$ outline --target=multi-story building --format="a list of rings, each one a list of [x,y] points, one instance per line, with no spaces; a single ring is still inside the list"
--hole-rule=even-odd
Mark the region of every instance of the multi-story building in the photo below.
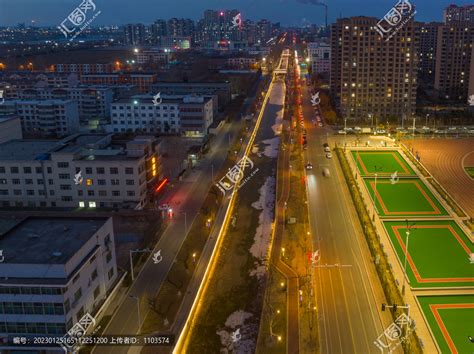
[[[19,349],[14,347],[9,348],[7,338],[12,335],[62,337],[87,313],[94,317],[109,295],[117,281],[117,269],[112,218],[63,218],[29,217],[15,221],[9,220],[9,228],[0,236],[0,248],[3,252],[3,259],[0,263],[0,344],[0,350]],[[38,350],[38,346],[26,345],[21,350]],[[42,350],[58,350],[58,346],[52,343],[50,347]]]
[[[395,35],[388,40],[381,38],[375,29],[378,19],[369,17],[354,17],[339,19],[332,25],[331,34],[331,69],[330,82],[332,93],[340,110],[344,116],[350,119],[374,119],[405,118],[414,113],[417,87],[417,39],[413,20],[409,20],[404,26],[400,27]]]
[[[313,74],[328,73],[330,72],[331,64],[331,48],[329,44],[322,42],[312,42],[307,44],[308,54]]]
[[[474,25],[474,5],[459,6],[452,4],[445,8],[443,17],[446,24],[458,23]]]
[[[10,140],[17,139],[22,139],[21,120],[19,116],[13,115],[7,115],[5,116],[0,116],[0,144]]]
[[[236,57],[232,57],[228,58],[225,60],[226,64],[226,66],[235,69],[255,69],[258,62],[258,58],[255,56],[238,56]]]
[[[109,63],[105,64],[99,63],[91,63],[87,64],[83,63],[77,64],[79,63],[72,63],[68,64],[53,64],[52,67],[53,71],[59,73],[76,73],[79,78],[84,74],[107,73],[111,73],[115,71],[119,70],[119,65],[116,63]]]
[[[90,85],[118,85],[129,84],[136,85],[140,93],[145,93],[150,92],[151,85],[157,81],[157,76],[155,73],[139,72],[115,72],[117,73],[101,74],[86,74],[82,75],[81,80],[82,83]]]
[[[166,35],[173,37],[193,37],[195,29],[194,21],[190,19],[184,19],[172,18],[167,21],[167,28]]]
[[[151,37],[152,45],[158,45],[160,44],[160,40],[163,36],[167,36],[167,24],[166,20],[159,19],[154,22],[151,26]]]
[[[156,48],[151,48],[146,50],[141,50],[135,53],[136,60],[138,64],[153,63],[157,63],[168,64],[171,54],[169,50],[167,50]],[[165,36],[161,39],[166,38]]]
[[[111,123],[108,129],[111,132],[147,132],[165,134],[179,134],[180,130],[179,111],[179,102],[176,100],[169,101],[161,98],[161,104],[155,105],[152,97],[132,97],[132,99],[125,99],[114,102],[111,106]]]
[[[436,22],[431,22],[429,23],[417,23],[418,30],[420,39],[419,42],[419,71],[421,76],[425,82],[430,84],[434,84],[435,73],[436,63],[436,55],[437,43],[438,29],[444,24]]]
[[[272,37],[272,33],[273,27],[271,22],[265,19],[262,19],[256,23],[256,38],[257,42],[261,43],[265,43]]]
[[[218,106],[222,108],[230,102],[231,98],[231,84],[228,82],[159,82],[152,85],[152,92],[160,92],[166,95],[179,95],[183,96],[192,95],[202,96],[211,95],[216,95],[218,99]]]
[[[61,140],[11,140],[0,145],[0,206],[5,208],[14,207],[55,207],[78,208],[142,208],[151,200],[154,189],[161,178],[161,165],[159,153],[159,141],[152,137],[137,137],[132,140],[112,140],[112,134],[76,134]]]
[[[56,89],[52,88],[40,89],[26,89],[18,91],[18,98],[24,100],[29,100],[33,99],[40,100],[48,100],[61,99],[65,100],[70,99],[77,102],[80,120],[81,119],[85,120],[95,118],[103,118],[110,117],[110,104],[113,102],[114,94],[112,87],[100,86],[94,86],[80,86],[72,88],[60,88]]]
[[[208,135],[208,129],[213,122],[213,105],[212,98],[200,96],[184,96],[179,104],[179,114],[181,130],[182,134],[186,136],[197,137],[202,137]]]
[[[211,10],[205,10],[203,19],[198,24],[197,29],[198,33],[197,38],[203,47],[214,48],[215,42],[227,42],[237,40],[239,39],[240,28],[233,23],[234,18],[240,14],[239,10],[234,9],[232,10],[219,11]]]
[[[440,26],[438,30],[436,54],[436,61],[434,86],[441,97],[466,102],[469,93],[474,91],[474,78],[470,77],[474,69],[473,43],[474,41],[474,25],[470,24],[465,24],[452,22],[452,23]]]
[[[40,133],[49,135],[62,136],[73,134],[79,131],[79,114],[77,102],[72,100],[12,100],[0,105],[0,114],[14,114],[20,116],[23,132],[34,133]]]
[[[124,41],[125,45],[142,45],[146,44],[147,40],[147,34],[145,26],[142,24],[128,24],[124,26]]]

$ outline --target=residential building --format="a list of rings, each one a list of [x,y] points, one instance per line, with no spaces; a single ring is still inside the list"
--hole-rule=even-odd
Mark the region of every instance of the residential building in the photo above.
[[[125,45],[129,45],[133,46],[138,45],[142,45],[146,44],[147,40],[147,35],[145,26],[142,24],[128,24],[124,26],[124,41]]]
[[[465,25],[468,24],[474,25],[474,5],[470,5],[460,6],[452,4],[445,8],[444,13],[443,19],[446,24],[461,23]]]
[[[380,19],[369,17],[353,17],[340,19],[332,25],[331,34],[331,65],[330,86],[338,108],[345,118],[357,120],[366,120],[385,121],[389,119],[409,118],[415,111],[415,106],[417,83],[417,38],[414,24],[411,18],[394,36],[388,40],[382,38],[374,28]]]
[[[117,277],[117,269],[112,218],[62,218],[28,217],[13,222],[9,218],[10,228],[0,236],[0,246],[4,258],[0,265],[0,344],[0,350],[18,350],[18,347],[7,347],[8,336],[19,335],[30,337],[38,336],[61,337],[87,313],[94,316],[105,301],[116,283]],[[21,350],[38,351],[38,346],[24,345]],[[54,344],[42,350],[58,350],[58,346]]]
[[[129,84],[136,85],[139,92],[142,93],[146,93],[150,92],[151,85],[157,81],[157,76],[155,73],[141,72],[115,72],[117,73],[99,74],[86,74],[82,75],[81,80],[82,84],[95,85],[118,85]]]
[[[0,206],[5,208],[17,207],[114,208],[142,208],[151,200],[154,189],[161,178],[160,142],[154,137],[139,137],[121,140],[113,139],[111,134],[76,134],[60,140],[11,140],[0,145]]]
[[[193,137],[202,137],[207,135],[209,128],[213,122],[213,105],[212,98],[200,96],[185,96],[179,104],[179,116],[182,135]]]
[[[0,144],[10,140],[17,139],[22,139],[21,120],[19,116],[13,115],[8,115],[6,116],[0,116]]]
[[[417,23],[420,38],[419,45],[419,73],[426,83],[433,85],[434,83],[436,64],[437,37],[439,28],[444,24],[436,22],[431,22],[429,23]]]
[[[72,100],[15,100],[6,102],[0,106],[0,114],[14,114],[20,116],[23,132],[34,133],[39,133],[48,135],[63,136],[76,133],[79,129],[79,114],[77,102]]]
[[[117,65],[117,63],[108,63],[104,64],[100,63],[71,63],[67,64],[53,64],[52,67],[53,71],[59,73],[76,73],[79,78],[84,74],[107,73],[111,73],[115,71],[120,70],[120,65]]]
[[[328,43],[320,42],[312,42],[307,45],[309,59],[313,74],[329,73],[331,66],[331,48]]]
[[[139,50],[135,55],[137,63],[138,64],[154,63],[158,63],[167,64],[169,61],[171,53],[167,50],[156,48],[152,48],[145,50]]]
[[[114,92],[111,86],[97,86],[89,85],[87,86],[80,86],[72,88],[60,88],[56,89],[52,88],[40,89],[26,89],[18,91],[18,98],[24,100],[29,100],[33,99],[40,100],[48,100],[61,99],[65,100],[70,99],[77,102],[80,119],[85,120],[96,118],[106,118],[110,117],[110,105],[114,98]]]
[[[440,96],[446,99],[452,99],[467,102],[467,98],[469,93],[474,91],[474,81],[470,74],[474,71],[473,40],[474,42],[474,25],[465,24],[452,22],[451,24],[447,24],[439,27],[437,39],[435,75],[434,87],[438,92]]]
[[[230,82],[159,82],[152,85],[152,92],[160,92],[164,95],[180,95],[184,96],[191,95],[203,96],[208,95],[217,95],[218,99],[218,105],[221,109],[231,101],[231,86]]]

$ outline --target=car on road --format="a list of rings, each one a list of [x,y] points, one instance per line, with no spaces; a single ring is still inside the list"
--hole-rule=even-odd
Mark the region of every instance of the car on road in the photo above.
[[[363,129],[362,128],[357,126],[355,128],[354,126],[354,131],[359,132]]]
[[[313,165],[309,162],[305,165],[306,170],[312,170],[313,169]]]
[[[385,134],[386,132],[387,131],[383,129],[380,129],[376,130],[376,133],[379,134]]]
[[[332,158],[332,154],[330,152],[326,154],[326,158],[331,159]]]
[[[328,153],[332,151],[331,150],[329,146],[325,146],[327,147],[324,147],[324,151]]]
[[[330,177],[330,172],[328,168],[323,168],[323,171],[322,172],[324,177]]]
[[[341,134],[344,135],[348,133],[344,130],[340,130],[339,129],[338,134]]]

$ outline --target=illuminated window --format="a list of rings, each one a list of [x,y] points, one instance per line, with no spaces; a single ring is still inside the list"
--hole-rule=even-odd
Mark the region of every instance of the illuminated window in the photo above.
[[[85,203],[82,201],[79,202],[79,207],[82,208],[86,207],[85,206]]]
[[[91,179],[86,179],[86,185],[89,186],[93,185],[93,180]]]
[[[92,201],[93,202],[89,202],[89,207],[92,208],[96,208],[96,202]]]

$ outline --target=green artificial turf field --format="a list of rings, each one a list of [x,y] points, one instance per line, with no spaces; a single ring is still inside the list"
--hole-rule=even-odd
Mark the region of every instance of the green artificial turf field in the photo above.
[[[422,216],[426,217],[448,215],[446,211],[430,191],[420,179],[413,178],[411,179],[402,179],[393,185],[391,179],[383,178],[378,178],[376,187],[375,200],[377,209],[380,216],[395,217],[411,217]],[[364,179],[372,200],[374,199],[375,179],[370,178]]]
[[[468,175],[473,179],[474,179],[474,167],[465,167],[465,169]]]
[[[443,354],[454,353],[463,354],[474,353],[474,343],[471,343],[468,337],[474,337],[474,295],[450,295],[448,296],[421,296],[417,297],[425,317],[440,349]]]
[[[416,175],[412,168],[406,162],[399,152],[395,151],[361,151],[353,150],[351,153],[362,176],[373,176],[376,172],[380,176],[388,176],[396,172],[400,176],[414,176]]]
[[[470,253],[474,253],[474,246],[468,237],[454,221],[408,221],[411,230],[408,245],[407,272],[411,287],[447,287],[474,286],[474,264],[470,264],[469,258]],[[404,266],[406,245],[406,222],[392,222],[386,221],[384,225],[395,249],[402,268]]]

